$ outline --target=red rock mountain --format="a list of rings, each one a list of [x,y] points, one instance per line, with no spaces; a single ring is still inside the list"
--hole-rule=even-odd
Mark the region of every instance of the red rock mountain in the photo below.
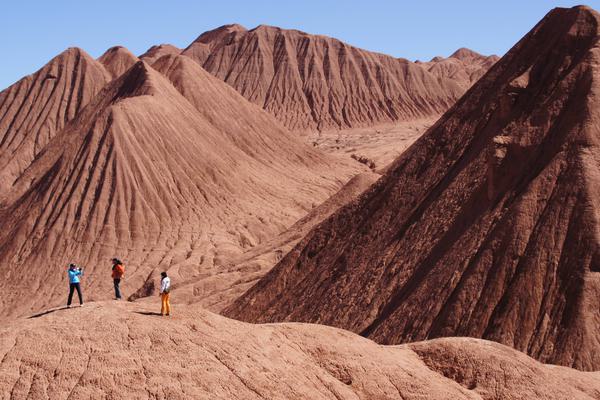
[[[249,100],[270,112],[289,129],[299,131],[347,128],[372,125],[441,114],[457,100],[471,82],[463,82],[466,78],[459,74],[430,73],[427,69],[409,61],[359,49],[332,38],[262,25],[249,31],[239,25],[227,25],[203,34],[181,53],[198,62],[209,72],[228,83]],[[478,59],[472,70],[488,69],[489,65]],[[462,60],[456,63],[456,68],[462,68],[471,61]]]
[[[431,73],[441,78],[445,78],[450,79],[458,83],[465,91],[483,76],[491,66],[500,59],[496,56],[484,56],[467,48],[460,48],[448,58],[437,57],[427,63],[420,63],[420,65],[427,69]]]
[[[176,280],[181,281],[201,274],[212,275],[230,255],[252,246],[285,229],[316,203],[324,200],[360,169],[357,163],[327,156],[298,141],[269,115],[247,101],[227,85],[204,71],[194,62],[182,56],[164,56],[155,64],[164,76],[140,60],[122,75],[105,86],[43,149],[10,189],[0,195],[0,265],[4,278],[0,284],[3,294],[0,309],[3,315],[15,315],[65,301],[65,263],[74,261],[87,267],[84,289],[88,298],[110,295],[109,258],[116,255],[127,263],[126,293],[130,294],[143,286],[160,269],[169,269]]]
[[[149,49],[142,55],[139,58],[145,61],[150,64],[157,60],[161,57],[167,55],[179,55],[182,50],[174,46],[167,44],[157,45],[153,46]]]
[[[588,370],[600,368],[600,97],[600,73],[599,14],[585,6],[568,9],[554,9],[520,41],[422,137],[393,163],[386,174],[367,192],[314,229],[270,273],[231,306],[224,314],[252,322],[303,321],[327,324],[361,333],[382,343],[397,343],[444,336],[470,336],[489,339],[514,347],[542,361]]]
[[[70,48],[57,56],[37,72],[24,78],[0,93],[0,194],[7,190],[47,144],[101,89],[112,78],[100,63],[80,49]]]
[[[139,59],[128,50],[121,46],[116,46],[107,50],[98,60],[98,61],[102,63],[113,78],[119,77],[139,60]]]

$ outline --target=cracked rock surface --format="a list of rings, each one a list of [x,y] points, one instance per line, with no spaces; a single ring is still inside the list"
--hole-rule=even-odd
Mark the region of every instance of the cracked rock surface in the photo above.
[[[600,396],[600,375],[542,364],[512,349],[495,343],[465,338],[444,339],[399,346],[382,346],[347,331],[309,324],[280,324],[254,325],[227,319],[198,308],[174,304],[171,318],[153,315],[159,306],[158,297],[155,305],[124,302],[87,303],[83,308],[51,310],[32,318],[13,321],[0,328],[0,400],[38,399],[50,400],[103,398],[112,399],[391,399],[544,399],[594,399]]]

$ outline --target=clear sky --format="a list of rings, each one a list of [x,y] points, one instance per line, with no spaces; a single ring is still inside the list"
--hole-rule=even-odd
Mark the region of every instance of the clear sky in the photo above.
[[[447,56],[460,47],[467,47],[484,54],[503,54],[553,7],[560,6],[568,7],[582,3],[577,1],[525,0],[386,0],[213,0],[209,1],[157,0],[17,0],[8,0],[2,3],[2,21],[0,25],[0,52],[3,56],[0,65],[0,90],[38,69],[54,56],[68,47],[78,46],[97,58],[112,45],[123,45],[139,56],[153,44],[168,43],[184,48],[203,32],[228,23],[237,23],[251,29],[260,24],[267,24],[335,37],[356,46],[414,60],[428,60],[437,55]],[[600,11],[600,0],[587,0],[586,4]]]

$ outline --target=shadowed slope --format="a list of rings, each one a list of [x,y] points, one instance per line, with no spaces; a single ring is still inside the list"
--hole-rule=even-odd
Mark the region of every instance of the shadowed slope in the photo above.
[[[90,303],[81,309],[59,310],[33,319],[14,321],[0,329],[0,393],[10,393],[11,398],[60,399],[112,398],[117,399],[149,398],[164,399],[314,399],[343,400],[401,399],[408,400],[443,399],[452,400],[535,399],[558,400],[567,399],[590,400],[600,396],[599,373],[585,373],[565,368],[544,365],[505,346],[476,339],[445,339],[402,346],[386,347],[342,330],[307,324],[278,324],[259,326],[237,322],[192,307],[176,306],[174,315],[168,318],[156,317],[154,308],[134,303]]]
[[[5,192],[51,139],[70,121],[111,78],[102,65],[80,49],[70,48],[57,56],[37,72],[24,78],[0,93],[0,193]]]
[[[249,104],[231,88],[208,74],[194,76],[200,83],[188,83],[216,96],[234,96],[229,100],[220,99],[237,118],[219,122],[217,112],[205,109],[201,112],[177,91],[166,78],[142,62],[138,62],[130,70],[112,82],[55,138],[3,199],[0,217],[5,228],[0,234],[2,269],[7,277],[0,288],[7,294],[2,301],[3,313],[19,314],[25,310],[53,304],[64,295],[66,262],[74,261],[89,267],[85,283],[87,296],[108,295],[110,286],[108,259],[116,254],[128,264],[126,293],[141,287],[155,270],[169,268],[178,281],[200,274],[214,274],[224,258],[258,243],[288,226],[317,201],[323,200],[357,170],[356,166],[321,154],[299,142],[256,107]],[[201,103],[201,95],[196,92],[196,107]]]
[[[225,314],[250,321],[304,321],[324,323],[359,332],[383,343],[397,343],[441,336],[470,336],[488,338],[511,346],[544,361],[588,369],[600,369],[600,266],[598,262],[600,173],[600,78],[599,15],[587,7],[553,10],[482,78],[468,93],[390,167],[387,173],[365,195],[318,226],[263,279],[227,310]]]
[[[460,85],[446,77],[433,75],[420,66],[409,61],[359,49],[325,36],[311,35],[295,30],[287,30],[262,25],[249,31],[238,25],[227,25],[203,34],[182,53],[198,62],[209,72],[228,83],[249,100],[267,110],[291,130],[300,131],[334,128],[338,129],[377,124],[440,114],[448,109],[464,91]]]

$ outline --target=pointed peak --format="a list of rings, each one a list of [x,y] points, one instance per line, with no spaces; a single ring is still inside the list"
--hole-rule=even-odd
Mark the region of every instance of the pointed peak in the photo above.
[[[138,58],[125,47],[121,46],[113,46],[104,52],[102,56],[98,57],[100,58],[107,57],[111,55],[115,55],[117,54],[121,55],[125,55],[129,57],[137,59]]]
[[[182,50],[173,45],[167,44],[162,44],[156,45],[150,48],[143,54],[139,58],[147,62],[152,65],[156,61],[165,55],[179,55],[182,51]]]
[[[466,48],[462,47],[464,48],[460,48],[453,53],[451,54],[449,58],[454,58],[463,61],[484,58],[484,56],[470,49]]]
[[[118,45],[117,45],[109,48],[105,53],[113,52],[123,50],[123,49],[127,50],[124,46]]]
[[[37,71],[33,75],[41,72],[46,73],[51,70],[55,72],[51,73],[51,77],[56,77],[58,67],[62,67],[75,64],[78,60],[85,65],[93,65],[97,67],[105,73],[107,73],[103,66],[99,63],[90,55],[82,49],[77,47],[69,47],[54,57]]]
[[[161,44],[157,45],[154,45],[149,48],[145,53],[140,56],[140,58],[147,57],[147,56],[152,55],[158,52],[168,52],[172,53],[181,51],[182,50],[173,45],[169,44]]]
[[[49,64],[69,58],[74,57],[81,57],[87,60],[94,60],[94,58],[82,49],[78,47],[69,47],[60,53],[50,60]]]
[[[108,49],[102,56],[97,59],[101,62],[114,78],[119,76],[139,60],[136,56],[132,54],[129,50],[121,46],[115,46]]]
[[[283,30],[282,28],[265,24],[261,24],[250,30],[251,32],[258,31],[279,31]]]
[[[193,43],[207,43],[212,41],[221,37],[240,32],[245,32],[248,30],[241,25],[237,24],[228,24],[219,27],[215,29],[202,33]]]

